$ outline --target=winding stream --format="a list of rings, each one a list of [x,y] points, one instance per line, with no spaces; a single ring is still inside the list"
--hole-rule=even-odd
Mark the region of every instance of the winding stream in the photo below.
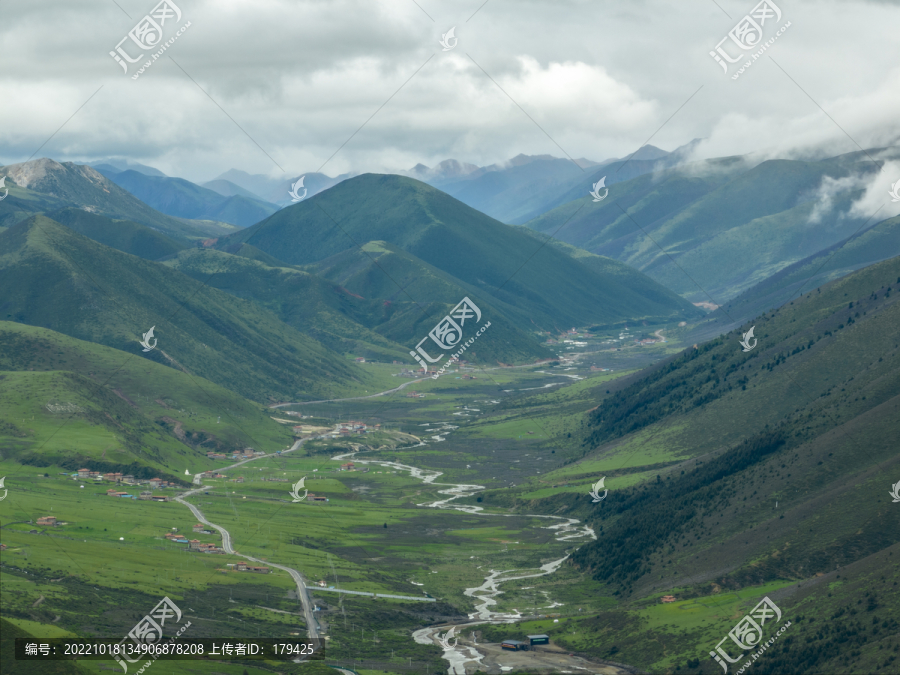
[[[481,664],[484,655],[472,646],[458,645],[450,639],[454,631],[485,623],[498,624],[514,622],[524,617],[517,609],[512,612],[498,612],[490,609],[498,604],[495,598],[503,593],[499,587],[502,583],[550,575],[557,570],[571,553],[540,566],[537,572],[526,570],[490,570],[481,585],[465,589],[463,594],[476,600],[475,611],[468,615],[470,622],[452,627],[446,636],[440,634],[441,628],[429,627],[413,632],[413,638],[419,644],[436,644],[444,649],[443,658],[450,663],[449,673],[456,675],[465,675],[467,665]],[[537,514],[506,514],[484,513],[483,507],[473,505],[453,504],[455,500],[472,495],[486,488],[482,485],[468,484],[439,483],[435,481],[443,472],[424,469],[393,461],[357,459],[358,451],[331,457],[337,461],[345,461],[350,457],[355,464],[372,464],[400,471],[409,471],[411,477],[419,479],[425,484],[446,486],[437,493],[447,497],[433,502],[417,504],[424,507],[456,510],[469,514],[496,517],[527,517],[562,521],[541,529],[555,530],[555,541],[562,542],[588,537],[596,541],[596,533],[588,525],[580,525],[577,519]],[[560,606],[551,602],[551,607]],[[515,572],[528,572],[521,575]]]

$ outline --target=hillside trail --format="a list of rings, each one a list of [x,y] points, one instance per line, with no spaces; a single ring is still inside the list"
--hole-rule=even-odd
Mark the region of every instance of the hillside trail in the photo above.
[[[476,600],[475,611],[468,614],[469,622],[452,626],[432,627],[421,629],[413,633],[414,640],[420,644],[435,644],[444,650],[443,658],[450,663],[450,675],[463,675],[485,665],[482,660],[486,657],[473,645],[450,643],[449,635],[455,631],[485,623],[492,624],[511,623],[530,618],[518,611],[500,612],[490,609],[497,604],[495,598],[503,593],[498,586],[507,582],[546,576],[555,573],[577,548],[562,557],[535,568],[541,571],[522,574],[515,573],[530,571],[525,569],[491,570],[480,585],[464,589],[463,594]],[[439,471],[424,469],[394,461],[358,459],[359,450],[331,457],[335,461],[345,461],[350,457],[355,464],[372,464],[400,471],[408,471],[410,475],[426,484],[447,487],[437,492],[446,497],[433,502],[417,504],[421,507],[455,510],[468,514],[489,517],[517,517],[547,519],[562,521],[540,529],[555,530],[555,541],[562,542],[588,537],[594,541],[598,538],[590,526],[580,525],[578,519],[539,514],[509,514],[484,512],[484,508],[476,505],[452,504],[455,500],[471,496],[486,488],[482,485],[468,484],[439,483],[435,480],[443,474]],[[552,601],[547,610],[560,605]],[[447,635],[441,636],[441,630],[451,629]]]
[[[233,548],[231,534],[223,527],[209,521],[198,507],[186,501],[185,498],[206,490],[212,489],[213,486],[202,486],[202,476],[199,474],[194,477],[194,482],[198,487],[175,497],[174,500],[189,508],[198,521],[215,529],[222,535],[222,548],[229,554],[238,556],[250,561],[283,570],[289,574],[296,584],[298,596],[302,604],[304,617],[307,627],[308,637],[313,639],[318,638],[320,628],[314,614],[313,604],[308,594],[306,581],[302,574],[296,569],[256,558],[236,552]],[[216,470],[223,471],[237,467],[259,459],[271,458],[277,455],[268,454],[251,458]],[[282,455],[300,448],[306,439],[296,441],[290,449],[282,451]]]

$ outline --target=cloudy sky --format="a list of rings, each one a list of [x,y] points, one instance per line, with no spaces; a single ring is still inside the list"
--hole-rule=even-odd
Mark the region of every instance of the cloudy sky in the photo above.
[[[523,153],[602,159],[625,156],[647,141],[669,151],[695,138],[707,139],[698,151],[704,157],[761,152],[781,156],[821,156],[898,143],[900,135],[900,2],[775,0],[782,16],[762,17],[763,41],[775,40],[736,80],[731,78],[759,46],[743,51],[727,36],[755,7],[753,0],[515,0],[175,0],[180,13],[157,19],[167,51],[134,79],[159,46],[143,50],[127,34],[155,9],[157,0],[0,0],[0,82],[3,104],[0,165],[45,156],[61,161],[125,157],[195,181],[206,181],[231,168],[286,178],[319,169],[326,173],[402,170],[451,158],[483,166]],[[737,62],[725,73],[709,53],[725,38],[720,48]],[[109,53],[118,47],[131,59],[127,72]],[[453,49],[444,50],[439,40],[454,27]],[[143,36],[150,44],[158,37],[152,29]]]

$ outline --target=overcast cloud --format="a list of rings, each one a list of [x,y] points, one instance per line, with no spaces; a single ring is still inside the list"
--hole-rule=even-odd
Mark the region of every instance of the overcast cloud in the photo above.
[[[900,132],[900,2],[776,1],[790,27],[737,81],[724,74],[708,53],[756,3],[733,0],[656,1],[506,0],[440,2],[436,0],[175,0],[191,27],[136,81],[108,54],[158,0],[82,0],[13,2],[0,0],[0,84],[3,106],[0,164],[47,156],[62,161],[121,156],[200,182],[233,168],[285,178],[320,169],[326,173],[405,170],[420,162],[431,166],[448,157],[483,166],[523,153],[603,159],[629,154],[647,141],[669,151],[695,138],[707,139],[698,150],[703,157],[762,152],[778,156],[822,156],[897,143]],[[443,52],[439,40],[453,25],[459,43]]]

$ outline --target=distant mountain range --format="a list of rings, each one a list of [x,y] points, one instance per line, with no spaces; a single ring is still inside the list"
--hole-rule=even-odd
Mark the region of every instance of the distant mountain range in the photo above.
[[[253,224],[277,211],[279,207],[254,197],[236,186],[235,194],[225,196],[214,190],[199,186],[185,179],[162,176],[155,176],[134,170],[117,171],[110,168],[97,169],[111,181],[123,188],[142,201],[157,210],[168,215],[182,218],[219,221],[242,227]]]
[[[629,157],[596,162],[582,158],[577,160],[561,159],[547,155],[535,156],[519,155],[504,163],[482,167],[446,160],[432,169],[419,164],[406,174],[438,188],[463,202],[502,222],[521,225],[553,208],[587,192],[592,184],[604,176],[608,185],[680,164],[686,159],[699,140],[694,141],[670,153],[651,145],[644,145]]]
[[[616,183],[607,180],[610,195],[598,204],[587,194],[587,182],[578,190],[567,195],[571,200],[526,223],[528,227],[594,253],[613,258],[642,271],[666,287],[695,302],[711,302],[719,306],[793,264],[830,247],[879,222],[877,216],[867,224],[871,214],[855,215],[850,206],[864,195],[864,184],[875,176],[884,160],[873,164],[870,155],[888,156],[886,150],[869,150],[816,161],[788,160],[753,161],[750,157],[720,158],[678,166]],[[851,269],[900,253],[900,242],[885,239],[881,250],[863,246]],[[892,211],[886,207],[882,219]]]
[[[109,218],[127,220],[152,228],[165,235],[184,240],[221,235],[236,230],[234,226],[222,222],[194,220],[166,215],[152,208],[90,166],[67,162],[59,163],[51,159],[43,158],[19,164],[0,166],[0,175],[5,176],[9,195],[0,202],[0,227],[8,227],[34,214],[72,207]]]

